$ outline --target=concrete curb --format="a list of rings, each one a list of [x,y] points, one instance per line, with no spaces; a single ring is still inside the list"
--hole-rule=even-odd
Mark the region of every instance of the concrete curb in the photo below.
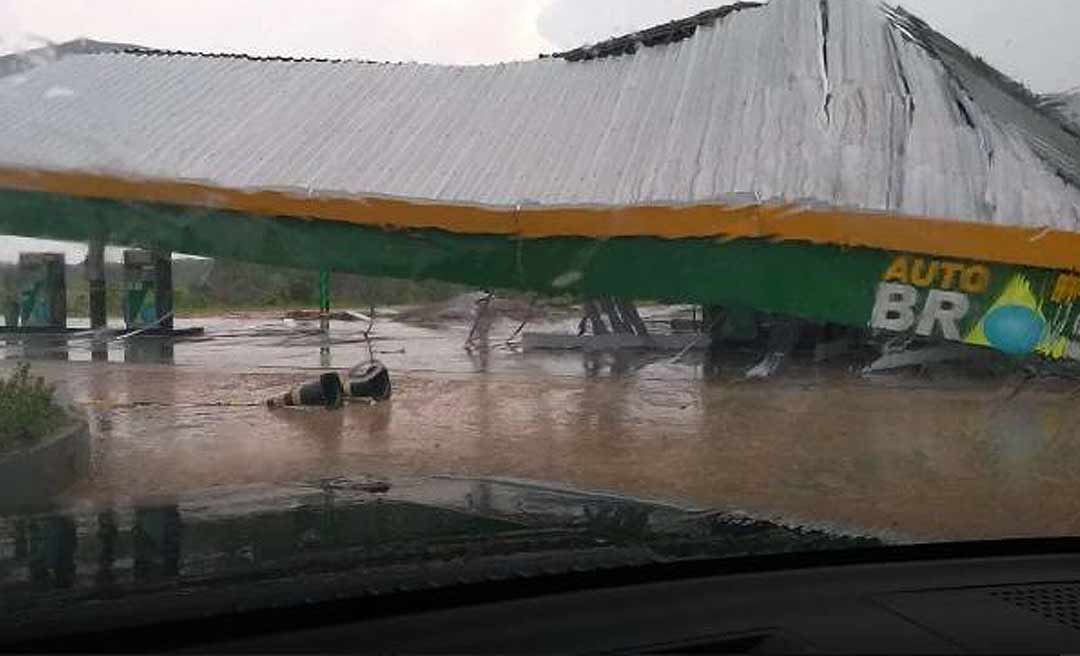
[[[88,422],[81,414],[68,411],[69,420],[65,427],[28,448],[0,455],[0,480],[3,486],[0,496],[0,514],[4,514],[39,511],[47,509],[52,498],[89,474],[91,450],[91,434]]]

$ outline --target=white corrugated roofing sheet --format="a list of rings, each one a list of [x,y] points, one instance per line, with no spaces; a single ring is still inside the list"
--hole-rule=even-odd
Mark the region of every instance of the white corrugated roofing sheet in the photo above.
[[[1061,111],[1071,120],[1078,130],[1080,130],[1080,88],[1062,95],[1057,99],[1060,103]]]
[[[751,196],[762,200],[811,200],[845,206],[971,220],[1080,229],[1080,191],[1039,155],[1023,126],[982,105],[936,57],[878,7],[862,0],[775,0],[768,5],[732,13],[676,43],[640,48],[633,54],[573,62],[558,58],[474,67],[273,60],[166,54],[103,54],[75,56],[0,81],[0,166],[91,171],[142,177],[196,180],[233,188],[287,189],[310,194],[371,194],[488,204],[597,204],[690,203]]]

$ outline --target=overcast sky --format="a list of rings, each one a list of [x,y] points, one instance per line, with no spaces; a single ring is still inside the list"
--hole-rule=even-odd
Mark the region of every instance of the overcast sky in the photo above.
[[[725,4],[722,0],[0,0],[0,53],[83,37],[172,49],[441,63],[484,63],[535,58],[538,54],[575,47]],[[1080,87],[1080,0],[899,0],[901,4],[977,54],[1039,92],[1055,92]],[[14,251],[28,246],[0,236],[0,259],[9,259]]]

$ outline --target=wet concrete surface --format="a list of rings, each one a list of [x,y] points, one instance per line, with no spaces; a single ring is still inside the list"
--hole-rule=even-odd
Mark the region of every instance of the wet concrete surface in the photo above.
[[[708,508],[745,511],[759,517],[913,540],[963,539],[1080,534],[1080,453],[1076,448],[1079,384],[1057,379],[1024,382],[1015,375],[988,377],[947,370],[863,377],[848,364],[795,363],[773,380],[748,382],[742,375],[754,356],[732,355],[715,372],[696,355],[522,354],[499,343],[518,325],[505,319],[493,326],[490,352],[471,356],[462,347],[469,330],[465,321],[425,327],[380,318],[373,331],[375,353],[394,375],[394,400],[380,405],[352,404],[341,411],[309,410],[268,411],[263,400],[308,380],[325,365],[346,368],[369,358],[363,323],[334,323],[329,345],[309,324],[256,317],[180,321],[177,326],[204,325],[206,337],[169,344],[153,339],[111,342],[108,361],[92,362],[88,340],[52,351],[13,340],[4,347],[0,371],[14,366],[14,359],[35,354],[34,370],[59,385],[62,392],[88,409],[94,430],[93,476],[70,493],[72,500],[103,503],[176,494],[220,486],[358,476],[389,477],[445,475],[523,479]],[[577,321],[570,318],[529,328],[571,331]]]

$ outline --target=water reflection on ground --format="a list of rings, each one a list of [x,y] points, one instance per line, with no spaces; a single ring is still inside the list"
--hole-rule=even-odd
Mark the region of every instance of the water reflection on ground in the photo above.
[[[159,497],[134,504],[117,500],[61,507],[44,514],[0,517],[0,613],[5,619],[5,645],[31,639],[32,651],[70,648],[72,643],[56,632],[81,635],[86,644],[107,644],[109,627],[172,622],[256,609],[309,607],[320,602],[369,596],[500,581],[520,583],[528,578],[692,559],[710,559],[880,547],[882,540],[776,524],[730,513],[707,513],[671,505],[501,480],[435,477],[385,480],[339,478],[294,484],[233,486]]]
[[[102,589],[167,579],[238,573],[307,554],[361,547],[371,552],[417,540],[437,542],[450,536],[475,537],[522,529],[522,524],[490,517],[469,515],[450,508],[440,508],[394,497],[378,498],[371,490],[386,491],[386,483],[346,481],[338,490],[329,482],[307,486],[221,488],[211,492],[156,498],[134,506],[125,503],[101,504],[88,509],[68,508],[47,514],[0,519],[0,543],[10,547],[10,553],[0,555],[0,586],[8,595],[7,609],[12,611],[12,596],[50,589],[82,588]],[[22,598],[28,603],[40,595]]]
[[[23,342],[3,347],[6,357],[35,357],[35,367],[91,412],[94,434],[94,477],[72,492],[73,498],[93,501],[167,495],[221,485],[367,475],[379,477],[429,475],[496,476],[543,481],[712,508],[741,509],[763,516],[930,540],[1080,533],[1080,458],[1074,445],[1079,416],[1076,385],[1059,380],[1022,382],[1017,376],[977,377],[943,369],[929,376],[912,372],[865,379],[845,364],[796,363],[772,381],[746,381],[742,374],[754,356],[737,353],[707,367],[699,354],[522,354],[498,340],[515,329],[513,322],[496,323],[489,350],[471,353],[462,348],[470,328],[464,322],[426,328],[385,319],[377,323],[373,351],[394,374],[395,398],[385,405],[352,405],[341,411],[268,411],[263,400],[308,380],[328,356],[332,367],[349,367],[370,357],[362,325],[334,323],[329,344],[310,324],[239,318],[178,322],[208,328],[204,337],[170,343],[130,340],[108,344],[108,361],[94,361],[89,343],[69,342],[65,358],[35,356]],[[569,318],[539,328],[571,332],[576,322]]]

